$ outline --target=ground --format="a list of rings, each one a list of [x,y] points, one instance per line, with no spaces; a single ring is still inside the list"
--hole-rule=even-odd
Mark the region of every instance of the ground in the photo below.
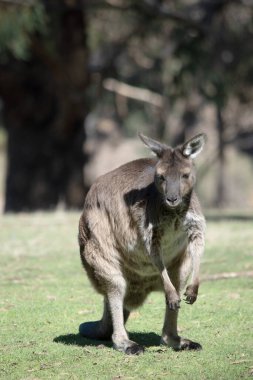
[[[77,242],[77,229],[79,214],[58,212],[53,214],[39,213],[31,215],[26,214],[5,216],[1,218],[0,237],[1,244],[0,259],[0,286],[1,290],[0,307],[1,332],[0,345],[0,379],[123,379],[216,379],[245,379],[253,377],[253,282],[251,277],[244,276],[231,279],[202,282],[198,301],[192,306],[182,303],[179,321],[181,335],[201,343],[204,349],[199,352],[175,352],[159,345],[164,309],[164,296],[156,292],[150,296],[144,306],[133,313],[127,325],[131,337],[147,347],[145,354],[137,357],[125,355],[112,349],[110,343],[90,341],[78,336],[78,327],[81,322],[98,319],[102,310],[102,299],[91,287],[81,266]],[[211,213],[208,222],[206,251],[202,264],[202,276],[204,280],[208,275],[226,272],[249,272],[253,270],[253,218],[244,214],[231,218],[231,214],[221,217],[216,213]]]

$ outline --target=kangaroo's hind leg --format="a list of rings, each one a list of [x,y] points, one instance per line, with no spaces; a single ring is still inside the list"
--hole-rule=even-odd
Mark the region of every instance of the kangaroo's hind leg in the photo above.
[[[129,339],[127,332],[124,325],[124,306],[123,308],[125,293],[125,287],[126,289],[125,281],[122,275],[118,275],[118,276],[114,278],[108,290],[108,301],[110,308],[112,318],[113,332],[112,339],[115,349],[123,352],[127,354],[138,355],[144,352],[144,347]]]
[[[91,339],[109,339],[111,336],[114,346],[114,348],[127,354],[139,354],[143,352],[144,348],[133,341],[129,340],[124,324],[129,315],[129,311],[124,308],[124,301],[127,286],[119,263],[119,254],[114,247],[109,247],[105,244],[98,245],[97,242],[87,239],[86,244],[80,248],[82,261],[91,282],[98,292],[105,297],[103,318],[99,321],[89,322],[81,324],[79,330],[81,335]],[[104,246],[108,249],[104,252],[100,246]]]
[[[85,245],[80,245],[80,253],[82,262],[84,267],[91,282],[97,291],[104,296],[104,308],[101,320],[82,323],[79,327],[79,333],[86,338],[100,340],[110,340],[113,332],[113,325],[110,307],[108,300],[107,293],[108,286],[110,287],[111,280],[110,277],[114,278],[115,268],[111,263],[111,265],[105,260],[100,248],[100,247],[91,240],[86,239]],[[126,322],[130,313],[124,309],[123,312],[124,322]],[[116,267],[116,273],[118,273],[118,269]]]

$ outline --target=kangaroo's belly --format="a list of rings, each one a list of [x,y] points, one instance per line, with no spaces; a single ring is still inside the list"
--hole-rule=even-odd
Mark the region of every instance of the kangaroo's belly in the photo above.
[[[158,270],[154,265],[150,256],[151,255],[144,245],[138,245],[133,250],[125,252],[123,256],[122,268],[124,268],[126,273],[130,280],[145,278],[153,278],[155,281],[155,277],[160,279],[160,274]],[[164,235],[161,240],[161,254],[165,265],[168,270],[173,263],[174,263],[176,259],[180,257],[184,252],[187,246],[187,237],[185,233],[181,231],[180,233],[168,234],[170,233]]]

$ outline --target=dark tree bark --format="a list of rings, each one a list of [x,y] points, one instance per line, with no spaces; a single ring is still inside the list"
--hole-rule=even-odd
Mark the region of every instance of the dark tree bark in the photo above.
[[[216,105],[216,120],[218,136],[218,167],[217,188],[216,201],[215,203],[217,207],[223,207],[225,206],[226,194],[226,189],[225,185],[226,181],[226,171],[225,164],[226,166],[225,157],[225,152],[224,129],[224,122],[223,120],[221,107],[218,105]]]
[[[67,3],[57,0],[59,6],[57,10],[48,10],[49,28],[48,36],[34,36],[31,48],[31,58],[27,63],[11,59],[5,67],[0,67],[0,94],[4,103],[4,121],[8,134],[8,147],[5,212],[31,211],[39,209],[54,209],[61,200],[68,208],[78,208],[82,206],[86,189],[83,178],[83,166],[87,159],[83,152],[83,144],[85,139],[84,120],[88,110],[86,91],[88,84],[88,51],[86,42],[84,13],[81,7],[77,7],[79,1],[72,1],[70,7]],[[50,39],[54,49],[49,50],[47,44]]]

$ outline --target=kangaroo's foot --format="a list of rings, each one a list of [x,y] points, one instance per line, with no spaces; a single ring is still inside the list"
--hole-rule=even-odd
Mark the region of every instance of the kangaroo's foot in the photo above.
[[[179,347],[175,347],[174,349],[175,351],[190,350],[201,350],[202,348],[202,347],[199,343],[189,340],[190,339],[181,338]]]
[[[112,338],[114,346],[115,349],[119,351],[123,352],[128,355],[139,355],[144,353],[144,347],[140,345],[135,342],[130,340],[127,338],[123,336],[124,337],[114,336],[113,334]]]
[[[128,346],[124,352],[128,355],[138,355],[143,354],[145,349],[144,348],[144,347],[134,342],[131,342],[130,346],[129,344]]]
[[[169,336],[163,336],[161,340],[161,344],[166,345],[176,351],[189,350],[200,350],[203,348],[202,347],[199,343],[191,341],[191,340],[177,336],[176,337],[172,336],[168,337]]]

